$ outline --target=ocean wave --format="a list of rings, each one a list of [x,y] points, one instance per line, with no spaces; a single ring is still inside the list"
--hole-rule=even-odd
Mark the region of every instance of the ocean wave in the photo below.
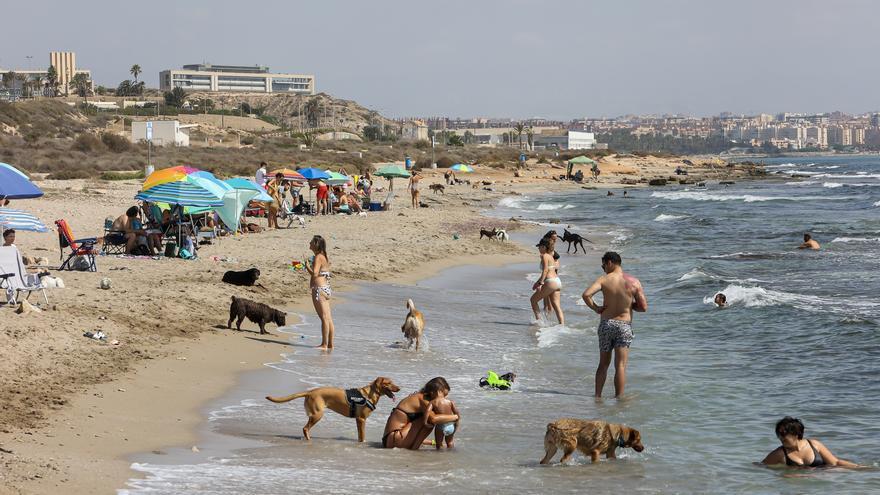
[[[874,203],[873,202],[873,206],[875,206],[880,207],[880,201],[878,201]]]
[[[776,253],[766,253],[744,252],[735,252],[733,253],[708,256],[707,259],[736,259],[749,260],[772,259],[776,259],[786,257],[788,254]]]
[[[816,178],[841,179],[855,179],[876,178],[880,178],[880,174],[869,174],[866,172],[858,172],[854,174],[830,174],[824,173],[812,176]]]
[[[515,208],[519,209],[524,208],[525,197],[521,198],[513,197],[504,197],[499,201],[498,206],[511,208]]]
[[[766,165],[763,167],[769,169],[782,168],[790,168],[799,166],[793,163],[782,163],[784,164]],[[803,166],[805,165],[800,165]]]
[[[714,297],[719,292],[723,293],[726,297],[728,306],[742,306],[748,308],[762,307],[783,305],[804,306],[814,306],[822,300],[814,296],[806,296],[786,292],[767,289],[760,287],[748,287],[734,284],[730,284],[721,291],[716,292],[703,298],[704,304],[709,304],[714,305]]]
[[[607,235],[614,236],[610,244],[619,245],[623,244],[632,237],[632,233],[629,231],[621,229],[622,230],[614,230],[607,232]]]
[[[814,185],[819,183],[819,181],[809,180],[803,180],[799,181],[793,181],[785,182],[784,185],[790,185],[801,186]]]
[[[834,182],[825,182],[821,185],[826,188],[837,188],[845,186],[843,185],[845,184]]]
[[[685,215],[660,214],[653,220],[659,222],[671,221],[688,218],[687,214]]]
[[[779,201],[797,201],[820,200],[834,200],[841,198],[836,198],[820,196],[802,196],[798,197],[790,196],[764,196],[745,194],[740,195],[724,194],[717,194],[699,191],[677,191],[675,192],[653,192],[651,196],[665,199],[674,200],[713,201],[742,201],[746,203],[756,202]]]
[[[849,243],[870,242],[880,242],[880,238],[872,238],[850,237],[837,237],[830,242],[835,243]]]
[[[536,209],[540,211],[556,210],[561,209],[570,209],[576,207],[573,205],[565,204],[542,203],[538,205]]]
[[[782,174],[801,175],[814,176],[818,176],[825,175],[821,172],[810,171],[800,170],[787,170],[783,171],[776,172]]]
[[[689,271],[678,278],[677,281],[684,281],[696,279],[712,279],[717,278],[697,268],[694,268]]]
[[[562,325],[555,325],[542,328],[537,332],[538,348],[544,348],[551,347],[559,343],[563,336],[578,333],[576,329]]]

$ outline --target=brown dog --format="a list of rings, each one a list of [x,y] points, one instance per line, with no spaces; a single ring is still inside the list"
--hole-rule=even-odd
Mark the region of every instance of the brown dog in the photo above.
[[[237,330],[241,331],[241,325],[246,316],[251,321],[258,324],[261,334],[268,334],[265,328],[266,323],[274,323],[279,327],[286,326],[286,314],[267,305],[235,296],[231,296],[229,319],[226,327],[231,329],[232,320],[236,320],[236,324]]]
[[[599,420],[586,420],[567,418],[548,424],[544,440],[545,456],[539,463],[547,465],[556,453],[558,448],[562,448],[564,454],[560,461],[564,463],[568,460],[576,449],[591,457],[592,463],[597,463],[603,452],[609,460],[615,458],[615,449],[619,447],[631,447],[637,452],[642,452],[644,448],[642,444],[639,431],[621,424],[614,424]]]
[[[424,329],[424,320],[422,312],[416,310],[412,299],[407,299],[407,307],[409,310],[404,323],[401,328],[404,335],[408,340],[409,347],[412,347],[413,343],[415,343],[415,348],[418,352],[420,348],[420,342]]]
[[[276,397],[268,396],[265,398],[278,404],[305,397],[304,406],[309,419],[302,431],[306,440],[311,440],[309,432],[322,418],[326,407],[344,416],[356,419],[359,442],[365,442],[365,424],[366,420],[375,408],[380,398],[384,395],[393,399],[400,388],[389,379],[384,377],[377,377],[370,385],[358,389],[354,388],[345,390],[333,387],[321,387],[284,397]]]

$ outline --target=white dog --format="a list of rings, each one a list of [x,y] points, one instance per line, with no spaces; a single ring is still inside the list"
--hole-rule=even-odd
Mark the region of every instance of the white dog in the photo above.
[[[505,230],[503,229],[496,229],[496,231],[495,238],[500,241],[504,242],[505,241],[509,241],[509,236]]]

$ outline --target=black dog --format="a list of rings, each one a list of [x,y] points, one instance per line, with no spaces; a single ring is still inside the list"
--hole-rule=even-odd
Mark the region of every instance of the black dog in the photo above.
[[[237,330],[241,331],[241,324],[246,316],[250,321],[258,324],[260,329],[260,334],[268,334],[264,327],[268,323],[274,323],[280,327],[286,325],[286,314],[270,307],[264,304],[249,300],[232,296],[231,300],[229,320],[226,327],[231,329],[232,320],[236,319]]]
[[[568,243],[567,254],[570,250],[573,243],[575,247],[575,255],[577,252],[578,244],[585,254],[586,251],[582,241],[586,241],[592,244],[592,242],[578,234],[569,232],[566,228],[562,238],[563,241]]]
[[[256,268],[252,268],[244,271],[233,271],[231,270],[224,273],[222,280],[223,282],[239,286],[254,286],[259,277],[261,272]]]
[[[497,239],[498,230],[499,229],[495,228],[491,230],[482,229],[481,227],[480,232],[480,238],[481,240],[484,236],[492,239]]]

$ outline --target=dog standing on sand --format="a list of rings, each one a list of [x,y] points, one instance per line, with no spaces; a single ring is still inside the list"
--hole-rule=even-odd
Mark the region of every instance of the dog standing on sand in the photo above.
[[[370,385],[360,388],[344,389],[332,387],[321,387],[284,397],[278,397],[266,396],[268,400],[277,403],[282,403],[301,398],[305,398],[304,407],[309,419],[303,430],[303,434],[306,440],[311,440],[310,431],[323,417],[324,410],[328,408],[344,416],[356,419],[359,442],[365,442],[365,422],[375,408],[382,395],[386,396],[394,400],[395,394],[401,390],[390,378],[378,377]]]
[[[442,184],[432,184],[428,187],[433,191],[434,194],[438,193],[443,193],[445,196],[445,186]]]
[[[261,335],[270,333],[264,329],[267,323],[274,323],[279,327],[286,326],[286,313],[272,308],[265,304],[234,296],[231,299],[229,319],[226,327],[231,329],[232,320],[236,319],[237,330],[241,331],[241,324],[246,317],[251,321],[258,324]]]
[[[610,423],[600,420],[586,420],[566,418],[548,424],[544,439],[545,455],[540,464],[548,464],[559,448],[563,449],[563,456],[559,462],[564,463],[569,460],[574,451],[578,450],[585,455],[589,455],[593,464],[599,462],[600,456],[603,452],[608,460],[616,458],[615,451],[618,447],[629,447],[640,453],[644,450],[639,431],[621,424]]]
[[[401,328],[410,348],[411,348],[415,342],[415,350],[419,352],[420,344],[424,329],[424,320],[422,312],[417,310],[412,299],[408,299],[406,305],[409,311]]]

